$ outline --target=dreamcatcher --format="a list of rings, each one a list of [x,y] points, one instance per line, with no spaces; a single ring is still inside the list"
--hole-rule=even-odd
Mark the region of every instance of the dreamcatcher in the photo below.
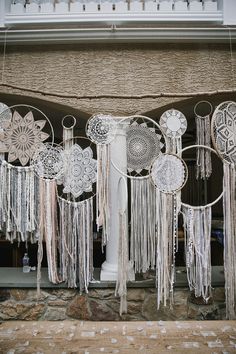
[[[162,301],[166,307],[167,300],[170,300],[170,306],[173,306],[173,288],[175,273],[175,255],[177,243],[178,217],[177,198],[176,193],[185,185],[187,178],[187,169],[186,165],[182,159],[176,155],[172,154],[160,154],[153,163],[150,175],[153,183],[156,188],[156,208],[157,232],[156,263],[157,302],[158,309]]]
[[[81,198],[84,193],[92,192],[92,187],[97,178],[97,162],[93,157],[93,152],[90,146],[83,148],[74,141],[79,138],[89,140],[88,138],[80,137],[72,137],[72,143],[63,142],[67,148],[64,154],[64,170],[63,175],[60,181],[63,185],[63,191],[67,196],[67,200],[63,197],[58,197],[60,212],[60,236],[59,240],[60,258],[60,271],[63,281],[67,282],[68,286],[75,288],[79,282],[80,291],[88,291],[89,280],[92,280],[93,268],[93,197],[77,201],[76,199]]]
[[[236,174],[235,170],[236,166],[236,103],[228,101],[220,104],[215,110],[213,114],[211,126],[213,143],[216,149],[223,160],[224,164],[224,175],[223,179],[224,191],[223,203],[224,217],[224,262],[225,282],[226,304],[226,314],[228,319],[236,319],[236,271],[235,273],[236,265],[236,191],[235,187],[236,183]]]
[[[155,251],[156,253],[156,235],[155,194],[155,189],[150,180],[149,175],[145,175],[148,171],[154,159],[158,156],[163,145],[161,141],[160,129],[158,124],[150,118],[143,116],[132,116],[124,119],[120,122],[127,123],[126,134],[127,169],[129,174],[126,174],[117,167],[112,160],[113,166],[124,176],[130,180],[131,206],[130,233],[130,260],[134,265],[135,272],[141,272],[145,273],[150,267],[154,270],[156,262]]]
[[[53,130],[50,122],[45,114],[36,108],[28,105],[17,105],[5,109],[0,115],[0,119],[3,123],[3,133],[0,138],[4,147],[4,152],[8,153],[7,158],[8,162],[2,161],[0,170],[2,183],[1,184],[1,201],[0,206],[1,222],[1,228],[5,230],[7,239],[11,241],[15,240],[36,242],[39,236],[39,214],[38,210],[39,196],[39,186],[37,177],[34,174],[34,170],[32,166],[24,166],[29,162],[37,148],[43,145],[43,141],[50,136],[42,130],[47,122],[49,126],[53,137]],[[15,166],[9,163],[18,159],[22,166]],[[35,121],[34,117],[43,118]]]
[[[196,138],[197,136],[196,143],[198,145],[203,145],[209,147],[211,146],[210,118],[212,111],[212,106],[210,102],[206,101],[200,101],[195,105],[194,110],[196,125]],[[196,164],[196,178],[198,179],[199,177],[203,179],[210,177],[212,172],[211,153],[210,149],[199,148],[197,149]],[[209,110],[206,115],[200,115],[199,111],[206,106],[209,106]]]
[[[223,196],[223,191],[220,196],[213,202],[203,206],[193,206],[183,203],[182,204],[182,212],[184,220],[185,240],[186,265],[188,282],[190,290],[194,291],[195,297],[202,297],[206,304],[210,298],[212,293],[211,282],[211,235],[212,213],[212,206],[216,204]],[[193,148],[202,149],[206,149],[210,152],[216,153],[215,150],[203,145],[191,145],[181,151],[183,152]]]
[[[175,109],[171,109],[166,111],[161,115],[160,122],[159,122],[161,130],[162,130],[166,137],[166,153],[171,153],[175,154],[176,152],[178,155],[182,148],[182,136],[185,132],[187,128],[187,121],[183,113]]]
[[[110,205],[109,199],[110,183],[110,144],[114,138],[116,133],[116,124],[114,120],[111,116],[107,115],[98,114],[93,116],[88,120],[86,128],[86,134],[91,141],[97,144],[97,212],[97,220],[96,220],[98,228],[102,225],[102,245],[106,244],[108,239],[109,233]]]
[[[4,159],[4,152],[6,152],[6,147],[4,143],[2,141],[4,138],[4,130],[8,127],[10,123],[12,118],[12,114],[10,109],[9,108],[6,104],[0,102],[0,159]]]

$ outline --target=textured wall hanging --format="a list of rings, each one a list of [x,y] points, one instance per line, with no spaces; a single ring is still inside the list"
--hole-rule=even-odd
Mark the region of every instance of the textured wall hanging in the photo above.
[[[91,117],[88,121],[86,127],[86,134],[91,141],[97,144],[97,201],[96,199],[97,207],[97,216],[96,220],[98,228],[102,225],[102,244],[104,245],[107,243],[109,236],[110,203],[110,162],[111,164],[110,155],[110,144],[115,137],[117,128],[115,120],[112,116],[98,114]]]
[[[224,189],[223,207],[224,215],[224,261],[225,283],[226,305],[226,314],[228,319],[236,319],[236,271],[236,218],[236,170],[235,172],[236,164],[236,103],[230,101],[221,103],[215,110],[213,114],[211,125],[212,138],[214,146],[224,162],[224,175],[223,179]]]
[[[152,166],[150,176],[156,188],[156,213],[157,227],[156,270],[157,298],[157,307],[159,307],[162,301],[165,307],[167,304],[167,300],[169,300],[171,308],[173,304],[173,289],[175,273],[175,256],[177,244],[178,215],[179,209],[176,193],[185,185],[187,178],[187,168],[183,160],[177,156],[172,154],[161,154],[154,162]]]
[[[66,282],[69,287],[76,288],[79,284],[80,291],[88,291],[88,286],[93,276],[93,197],[80,202],[71,202],[60,197],[58,198],[60,210],[60,237],[59,241],[60,259],[60,272],[62,276],[62,280]]]
[[[194,110],[196,126],[196,145],[202,145],[210,147],[211,145],[210,117],[213,109],[211,103],[207,101],[200,101],[195,105]],[[196,158],[196,179],[200,178],[204,179],[210,177],[212,172],[211,153],[210,149],[198,148]],[[199,112],[207,106],[208,108],[208,113],[204,115]]]
[[[12,118],[12,114],[11,111],[8,106],[3,103],[0,102],[0,158],[4,158],[4,152],[6,152],[6,147],[2,140],[4,139],[4,131],[9,125]]]
[[[162,130],[166,137],[166,152],[169,153],[177,153],[177,155],[182,148],[182,136],[185,132],[187,128],[187,121],[183,113],[179,111],[174,109],[170,109],[170,110],[165,111],[162,115],[159,122],[161,130]]]

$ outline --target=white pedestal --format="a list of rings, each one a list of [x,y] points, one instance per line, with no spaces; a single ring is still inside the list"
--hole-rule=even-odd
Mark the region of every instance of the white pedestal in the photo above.
[[[11,4],[11,11],[10,9],[11,14],[21,14],[25,12],[25,8],[24,8],[23,4],[19,3],[15,4]]]
[[[217,11],[217,2],[215,1],[207,1],[205,0],[204,5],[204,11],[210,12],[214,12]]]
[[[119,237],[119,206],[117,193],[119,180],[122,175],[118,171],[111,162],[110,169],[110,221],[109,228],[110,232],[108,241],[106,247],[106,261],[102,265],[100,277],[101,280],[108,280],[113,281],[117,280],[118,268],[118,259]],[[116,134],[115,139],[111,142],[110,151],[111,160],[115,165],[118,169],[126,173],[127,169],[126,137],[126,126],[130,123],[126,120],[119,124]],[[125,199],[125,195],[123,196],[120,195],[119,197]],[[123,190],[121,193],[125,193]]]
[[[38,4],[34,3],[29,3],[31,4],[26,4],[26,8],[25,12],[28,13],[38,13],[40,9]]]
[[[153,1],[145,1],[144,6],[144,10],[148,12],[157,12],[157,3]]]
[[[193,12],[199,12],[203,10],[203,7],[201,2],[197,1],[191,1],[189,4],[189,10]]]
[[[159,11],[166,12],[170,12],[172,11],[172,7],[173,3],[172,1],[161,1],[159,5]]]
[[[85,4],[85,12],[98,12],[98,3],[96,2],[90,2],[89,0],[89,2]]]
[[[174,10],[180,12],[186,12],[188,10],[187,3],[188,2],[180,1],[176,1],[174,4]]]
[[[70,3],[70,12],[83,12],[83,5],[82,3],[77,1],[78,2]]]
[[[143,10],[143,3],[139,1],[131,1],[130,4],[129,10],[133,12],[142,12]]]
[[[103,13],[109,13],[113,12],[113,3],[109,2],[102,2],[100,6],[100,11]]]
[[[123,13],[128,11],[128,3],[127,3],[124,1],[118,1],[120,2],[116,2],[115,5],[115,11],[118,13]]]
[[[42,3],[41,6],[41,13],[50,13],[54,12],[54,5],[51,3]]]
[[[69,4],[66,2],[59,2],[61,3],[56,3],[55,6],[55,12],[58,13],[67,13],[69,10]]]

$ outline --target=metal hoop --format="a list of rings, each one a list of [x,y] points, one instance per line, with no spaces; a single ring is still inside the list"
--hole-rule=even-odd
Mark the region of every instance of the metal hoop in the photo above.
[[[213,110],[213,108],[212,104],[208,101],[202,100],[203,101],[199,101],[194,107],[194,113],[196,117],[204,119],[212,114]],[[210,108],[210,112],[207,114],[203,116],[202,116],[197,113],[197,108],[202,104],[208,104]]]
[[[77,122],[75,117],[71,115],[67,115],[63,117],[61,123],[63,128],[66,129],[71,129],[75,127],[76,123]],[[64,125],[64,123],[65,119],[69,118],[69,117],[73,119],[73,121],[72,125],[68,127]]]
[[[181,204],[182,206],[194,209],[198,209],[210,207],[214,205],[223,197],[224,193],[224,188],[222,192],[213,202],[212,202],[203,206],[192,206],[186,203],[181,202]],[[184,152],[193,148],[203,148],[207,149],[212,152],[216,154],[215,155],[219,157],[217,151],[210,147],[203,145],[191,145],[184,148],[180,151],[180,155],[181,154]]]

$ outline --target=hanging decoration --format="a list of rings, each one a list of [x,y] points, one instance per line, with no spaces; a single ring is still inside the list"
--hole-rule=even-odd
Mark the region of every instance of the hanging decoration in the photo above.
[[[65,172],[63,178],[63,182],[64,186],[63,193],[70,193],[76,198],[80,196],[84,192],[88,192],[92,191],[92,187],[93,183],[97,181],[97,161],[93,159],[93,150],[89,147],[83,149],[77,144],[73,144],[65,153],[64,163],[65,165]]]
[[[86,133],[88,137],[92,141],[97,144],[97,201],[96,199],[97,206],[96,208],[97,212],[97,216],[96,220],[98,228],[102,226],[102,246],[106,245],[109,237],[109,230],[110,208],[110,162],[111,164],[110,155],[110,144],[115,137],[116,131],[116,124],[114,120],[111,116],[99,114],[91,117],[88,121],[86,128]]]
[[[43,256],[43,248],[42,244],[45,240],[46,247],[46,251],[48,267],[48,276],[49,280],[54,284],[61,282],[58,272],[57,258],[58,246],[59,239],[58,234],[57,204],[57,187],[55,179],[46,179],[40,178],[39,186],[40,200],[39,208],[40,212],[40,220],[39,224],[40,232],[38,244],[38,256],[37,279],[37,287],[39,292],[40,281],[41,277],[41,264]]]
[[[31,162],[33,164],[34,170],[37,175],[42,178],[49,179],[59,179],[62,175],[64,170],[63,149],[58,145],[53,145],[50,143],[43,143],[40,147],[36,149]]]
[[[167,304],[167,300],[169,300],[171,308],[173,304],[173,289],[175,273],[175,256],[177,244],[178,216],[179,208],[177,204],[177,198],[176,193],[185,185],[187,178],[187,168],[183,160],[175,155],[169,154],[161,154],[154,162],[152,166],[150,175],[153,183],[156,188],[156,208],[157,232],[156,263],[157,304],[158,309],[163,301],[165,307]]]
[[[60,272],[62,276],[62,280],[66,282],[70,288],[76,288],[79,283],[80,292],[84,291],[88,292],[88,286],[93,276],[93,197],[80,202],[72,202],[60,197],[58,198],[60,210],[60,242],[59,246],[60,252]]]
[[[171,109],[166,111],[161,115],[160,122],[159,122],[161,130],[162,130],[166,137],[166,152],[175,154],[176,152],[178,155],[182,148],[182,136],[185,132],[187,128],[187,122],[186,118],[183,113],[175,109]]]
[[[63,135],[63,146],[65,150],[69,149],[73,144],[74,132],[74,128],[76,124],[76,120],[74,116],[68,115],[67,115],[62,119]]]
[[[236,205],[236,174],[235,170],[236,166],[236,102],[228,101],[220,104],[214,111],[211,124],[212,138],[214,146],[224,162],[224,174],[223,178],[224,192],[223,204],[224,218],[224,261],[225,283],[226,305],[226,314],[228,319],[236,319],[236,310],[235,306],[236,302],[236,275],[235,271],[236,267]]]
[[[200,101],[195,105],[194,110],[196,125],[196,145],[203,145],[209,147],[211,146],[211,140],[210,121],[210,117],[213,109],[211,103],[207,101]],[[211,153],[209,149],[197,148],[196,165],[196,178],[199,179],[199,178],[203,179],[211,177],[212,170]],[[209,106],[209,112],[204,115],[200,115],[199,110],[206,105]]]
[[[38,209],[39,197],[39,191],[38,180],[34,173],[33,166],[28,167],[14,166],[1,159],[0,161],[0,229],[6,233],[6,239],[12,242],[16,240],[19,241],[28,241],[35,243],[38,239],[39,229],[38,231],[39,217]]]
[[[212,214],[211,207],[196,207],[194,208],[186,204],[182,209],[184,219],[185,239],[185,243],[186,263],[188,283],[191,291],[194,291],[196,297],[202,297],[207,304],[211,296],[211,230]]]
[[[12,118],[12,115],[10,110],[8,106],[1,102],[0,103],[0,159],[4,159],[4,152],[8,151],[3,141],[4,137],[4,131],[9,125]]]
[[[36,148],[42,144],[49,136],[48,134],[41,131],[46,124],[46,120],[42,120],[34,121],[33,113],[30,111],[23,117],[16,111],[14,111],[12,119],[8,127],[5,129],[3,139],[8,152],[8,162],[12,162],[18,159],[24,167],[30,160],[35,152]]]
[[[131,178],[131,213],[130,226],[131,230],[130,241],[130,258],[134,265],[135,272],[141,273],[141,272],[145,273],[149,268],[154,269],[156,264],[156,227],[157,223],[155,211],[156,207],[155,189],[149,177]]]
[[[115,295],[120,297],[120,315],[127,312],[127,285],[129,269],[128,270],[129,265],[128,244],[128,230],[127,226],[128,220],[127,210],[128,206],[128,201],[127,182],[124,176],[121,176],[118,182],[118,188],[117,193],[118,199],[119,221],[119,236],[118,259],[118,273],[115,292]],[[125,188],[124,193],[122,188]],[[124,200],[121,199],[124,195]]]
[[[128,127],[126,132],[127,140],[127,166],[129,172],[135,171],[139,173],[144,169],[149,170],[150,167],[153,161],[159,154],[162,147],[160,140],[161,136],[155,133],[155,128],[149,128],[146,123],[138,124],[136,121]]]

